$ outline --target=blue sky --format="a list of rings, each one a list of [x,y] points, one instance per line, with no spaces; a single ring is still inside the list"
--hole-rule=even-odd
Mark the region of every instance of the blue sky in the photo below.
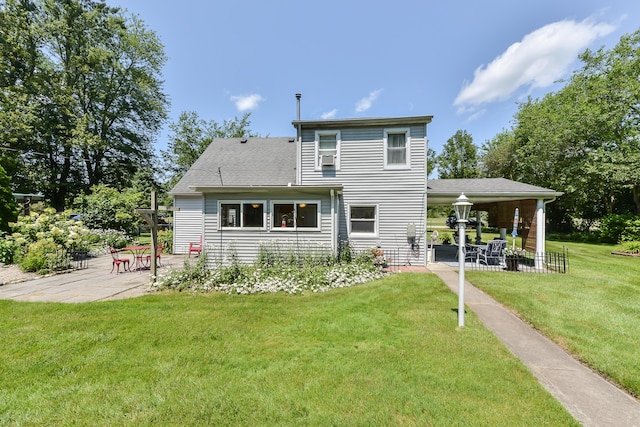
[[[202,119],[223,122],[251,111],[251,129],[263,136],[294,136],[295,131],[290,122],[296,118],[295,93],[302,93],[301,119],[434,115],[433,123],[428,126],[429,146],[439,153],[444,143],[460,128],[469,132],[478,146],[510,126],[518,102],[541,96],[560,87],[558,82],[580,66],[577,56],[586,49],[612,48],[623,35],[640,29],[640,2],[625,0],[602,1],[576,0],[503,1],[499,0],[445,2],[396,0],[257,1],[155,0],[106,0],[109,5],[121,7],[138,16],[160,37],[168,57],[164,70],[165,90],[171,100],[170,121],[175,121],[182,111],[196,111]],[[168,132],[166,125],[157,142],[157,149],[166,148]]]

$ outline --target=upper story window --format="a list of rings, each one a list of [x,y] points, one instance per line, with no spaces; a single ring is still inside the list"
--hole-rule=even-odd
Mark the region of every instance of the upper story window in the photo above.
[[[409,145],[410,133],[408,128],[397,129],[387,129],[384,133],[384,167],[387,169],[410,169],[410,154]]]
[[[310,202],[275,202],[272,209],[273,215],[273,230],[313,229],[318,230],[320,228],[319,221],[319,209],[320,205],[319,201],[314,201]]]
[[[254,202],[221,202],[219,211],[220,213],[220,228],[265,228],[264,202],[260,201]]]
[[[315,154],[315,167],[317,171],[325,167],[332,167],[339,168],[340,136],[340,131],[317,131],[315,141],[316,141]]]

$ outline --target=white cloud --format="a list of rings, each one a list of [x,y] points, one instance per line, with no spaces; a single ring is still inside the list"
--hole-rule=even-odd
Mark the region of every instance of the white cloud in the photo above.
[[[373,103],[378,97],[382,91],[382,89],[378,89],[369,93],[367,97],[360,99],[356,104],[355,111],[359,113],[366,111],[371,108]]]
[[[615,26],[605,23],[596,23],[590,19],[580,22],[565,20],[546,25],[528,34],[519,42],[513,44],[503,53],[486,66],[482,65],[475,70],[473,81],[464,85],[454,102],[460,112],[473,111],[481,104],[504,100],[508,98],[519,89],[527,86],[531,89],[548,87],[566,75],[571,65],[584,50],[596,39],[607,35],[614,30]]]
[[[230,98],[235,104],[237,109],[242,112],[243,111],[252,110],[257,108],[259,103],[265,100],[261,95],[257,94],[251,94],[249,95],[231,96]]]
[[[336,115],[338,110],[337,109],[333,109],[332,111],[326,112],[321,115],[321,117],[323,120],[336,118],[335,117]]]

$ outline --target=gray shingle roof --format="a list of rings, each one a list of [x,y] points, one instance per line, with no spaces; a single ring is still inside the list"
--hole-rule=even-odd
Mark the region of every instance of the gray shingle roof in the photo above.
[[[246,142],[241,142],[242,138],[230,138],[214,139],[205,151],[170,192],[172,194],[195,194],[189,187],[195,186],[204,187],[211,187],[276,186],[285,186],[296,181],[296,149],[295,138],[291,137],[281,138],[246,138]]]
[[[428,202],[432,204],[450,204],[463,192],[474,203],[510,200],[515,200],[529,198],[542,198],[547,199],[557,197],[563,194],[554,190],[523,183],[502,178],[482,178],[478,179],[450,179],[428,180],[427,187],[427,192]]]

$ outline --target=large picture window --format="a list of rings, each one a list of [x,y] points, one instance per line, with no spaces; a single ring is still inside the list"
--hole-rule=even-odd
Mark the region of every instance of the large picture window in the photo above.
[[[350,232],[360,234],[376,234],[377,210],[376,206],[350,206]]]
[[[220,228],[265,228],[264,206],[264,202],[220,202]]]
[[[410,164],[409,137],[409,129],[389,129],[385,131],[385,168],[408,168]]]
[[[310,229],[319,229],[319,224],[318,214],[319,212],[319,202],[283,202],[283,203],[273,203],[273,230]]]

